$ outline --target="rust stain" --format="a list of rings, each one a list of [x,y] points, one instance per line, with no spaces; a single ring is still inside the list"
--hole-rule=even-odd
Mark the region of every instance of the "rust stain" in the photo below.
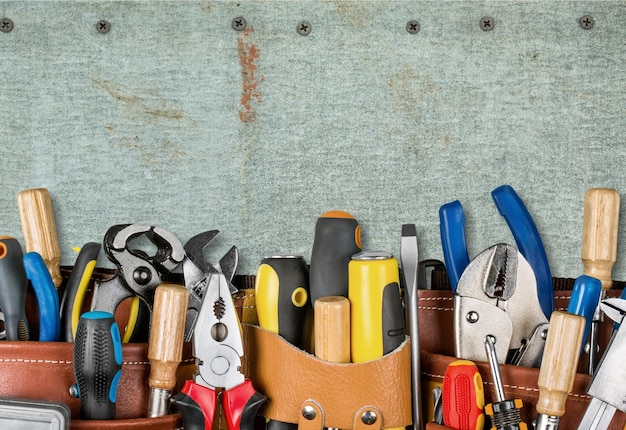
[[[251,35],[255,29],[251,26],[243,31],[239,37],[237,43],[242,80],[242,88],[241,103],[242,107],[239,111],[240,120],[245,123],[255,122],[257,114],[254,108],[254,104],[262,102],[262,96],[258,89],[259,79],[257,76],[257,68],[255,61],[260,58],[260,51],[250,39]]]

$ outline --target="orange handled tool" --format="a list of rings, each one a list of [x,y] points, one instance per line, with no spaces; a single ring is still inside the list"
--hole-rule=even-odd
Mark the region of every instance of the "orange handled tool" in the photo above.
[[[443,419],[445,425],[456,430],[483,430],[484,418],[483,408],[485,403],[482,378],[476,366],[472,361],[466,360],[456,360],[449,364],[444,377],[442,399]]]
[[[63,280],[60,271],[61,254],[50,194],[46,188],[25,189],[19,193],[17,198],[25,245],[26,252],[36,252],[40,254],[44,260],[52,278],[54,285],[59,288]]]

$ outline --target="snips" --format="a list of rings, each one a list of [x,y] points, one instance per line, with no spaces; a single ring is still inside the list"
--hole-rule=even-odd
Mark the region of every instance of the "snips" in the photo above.
[[[185,252],[182,244],[174,234],[162,228],[148,225],[136,224],[122,224],[110,227],[106,233],[103,242],[103,248],[108,258],[117,268],[117,274],[111,279],[96,283],[92,300],[91,309],[103,311],[113,314],[119,305],[126,299],[130,298],[134,301],[123,341],[143,342],[148,339],[150,317],[154,299],[155,290],[162,281],[162,277],[175,269],[184,260]],[[143,236],[146,237],[156,248],[154,255],[150,256],[145,251],[133,248],[131,243]]]
[[[229,287],[229,283],[224,274],[219,271],[210,278],[216,280],[207,286],[193,334],[193,354],[197,362],[197,371],[192,380],[187,380],[179,393],[172,397],[171,401],[182,414],[184,429],[203,430],[211,430],[218,407],[218,398],[223,408],[228,430],[252,430],[258,408],[266,401],[266,397],[256,391],[251,382],[241,372],[241,358],[244,353],[240,322],[237,316],[233,299]]]
[[[222,273],[232,294],[238,291],[231,283],[238,263],[238,250],[235,245],[230,248],[217,264],[213,265],[204,258],[204,251],[209,244],[218,234],[219,230],[209,230],[194,236],[185,243],[184,248],[186,257],[183,263],[183,272],[185,285],[189,292],[189,297],[185,328],[185,342],[191,341],[194,329],[202,304],[206,290],[219,281],[217,275]]]
[[[484,339],[488,335],[495,337],[496,351],[500,362],[528,367],[540,367],[549,322],[541,308],[536,292],[536,281],[534,273],[529,263],[513,246],[506,244],[497,244],[485,250],[472,260],[462,274],[457,286],[454,304],[455,353],[458,357],[470,360],[484,360]]]

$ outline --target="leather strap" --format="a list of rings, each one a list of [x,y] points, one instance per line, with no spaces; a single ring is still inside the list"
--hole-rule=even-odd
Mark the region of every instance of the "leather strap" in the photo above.
[[[318,404],[323,416],[323,426],[345,429],[353,428],[357,412],[366,407],[377,411],[376,428],[403,427],[411,423],[410,355],[410,343],[408,339],[395,351],[379,359],[363,363],[332,363],[324,361],[291,345],[279,336],[256,326],[244,324],[243,331],[246,354],[242,362],[245,374],[253,381],[257,390],[268,396],[268,402],[261,412],[265,417],[285,422],[303,424],[312,430],[319,430],[319,422],[307,423],[302,419],[302,406],[307,402]],[[370,430],[374,427],[366,426]]]

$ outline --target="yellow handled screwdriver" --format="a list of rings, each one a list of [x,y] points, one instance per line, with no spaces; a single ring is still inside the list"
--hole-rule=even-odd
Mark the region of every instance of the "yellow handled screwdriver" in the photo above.
[[[148,417],[159,417],[167,414],[172,389],[176,383],[176,370],[182,359],[182,353],[188,298],[188,290],[181,285],[163,283],[156,288],[148,349],[148,357],[150,365],[149,385],[151,389],[148,410]]]

